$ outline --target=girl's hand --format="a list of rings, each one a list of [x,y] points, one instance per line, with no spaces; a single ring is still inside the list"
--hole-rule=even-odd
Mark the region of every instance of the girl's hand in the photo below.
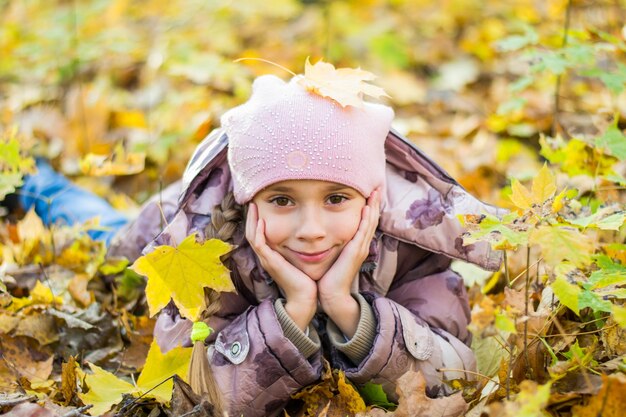
[[[317,309],[317,287],[315,282],[308,276],[292,265],[282,256],[267,245],[265,235],[265,221],[258,218],[258,208],[254,203],[250,203],[247,216],[245,235],[252,248],[257,255],[262,266],[284,292],[286,297],[285,310],[300,329],[304,330],[309,324]]]
[[[369,248],[378,224],[380,213],[380,192],[377,188],[371,194],[362,210],[360,224],[354,236],[343,249],[342,252],[328,272],[318,281],[318,296],[321,307],[345,335],[349,337],[353,336],[359,321],[360,311],[358,303],[350,294],[353,280],[357,277],[361,266],[369,253]]]

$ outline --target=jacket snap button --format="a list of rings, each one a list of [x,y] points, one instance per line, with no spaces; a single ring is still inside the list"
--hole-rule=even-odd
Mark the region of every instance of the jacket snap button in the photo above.
[[[241,346],[239,342],[234,342],[231,346],[230,350],[232,355],[236,356],[240,353],[241,349]]]

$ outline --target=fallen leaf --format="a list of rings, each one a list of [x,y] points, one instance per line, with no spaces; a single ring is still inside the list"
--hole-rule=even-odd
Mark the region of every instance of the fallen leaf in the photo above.
[[[144,366],[153,338],[153,331],[155,320],[145,316],[135,316],[123,310],[121,320],[126,331],[126,335],[129,340],[129,345],[125,348],[121,354],[121,359],[122,365],[130,369],[140,370]]]
[[[91,279],[87,274],[76,273],[71,280],[67,288],[73,300],[81,306],[86,307],[92,303],[95,298],[93,292],[88,290],[87,287]]]
[[[332,64],[324,62],[321,60],[312,65],[307,57],[305,65],[305,72],[303,77],[299,79],[299,83],[307,90],[321,96],[330,98],[337,102],[344,107],[350,105],[359,108],[363,108],[363,94],[375,98],[388,97],[382,88],[367,83],[375,78],[374,74],[360,69],[344,68],[335,69]]]
[[[150,391],[149,395],[164,403],[170,401],[172,392],[173,382],[170,378],[167,382],[166,379],[174,375],[179,375],[183,380],[187,380],[187,375],[192,349],[179,347],[172,349],[165,354],[161,353],[160,349],[155,341],[153,341],[147,356],[145,365],[137,381],[137,386],[144,392]]]
[[[170,402],[173,386],[172,375],[179,375],[182,379],[186,379],[192,349],[179,347],[170,350],[166,354],[162,354],[157,344],[153,340],[143,371],[139,375],[136,386],[89,362],[92,373],[84,375],[83,379],[89,390],[85,393],[77,394],[85,404],[91,404],[95,406],[88,411],[92,415],[100,415],[109,410],[112,406],[121,402],[124,394],[143,395],[154,398],[163,403]]]
[[[194,392],[189,385],[179,377],[176,374],[173,378],[173,388],[171,404],[171,412],[173,416],[181,416],[194,411],[193,415],[197,417],[213,417],[213,407],[199,395]]]
[[[366,407],[364,402],[359,393],[346,379],[344,371],[339,370],[338,372],[337,383],[338,395],[333,398],[334,402],[337,404],[338,411],[342,416],[346,413],[353,414],[365,411]]]
[[[61,305],[63,301],[61,297],[55,296],[50,288],[39,281],[36,281],[34,288],[30,291],[30,295],[28,297],[14,298],[13,303],[9,306],[9,310],[14,311],[18,311],[28,306],[44,306],[44,307],[57,305]]]
[[[579,299],[581,291],[582,291],[580,287],[567,281],[567,279],[559,275],[551,285],[554,294],[563,305],[567,307],[579,316]]]
[[[357,416],[387,416],[402,417],[427,416],[447,417],[445,416],[459,416],[467,410],[468,406],[464,400],[461,391],[446,397],[433,399],[426,396],[426,381],[420,372],[411,369],[397,380],[396,387],[396,391],[399,397],[399,403],[397,409],[390,413],[380,409],[373,409],[363,413],[358,413]]]
[[[614,356],[624,357],[626,354],[626,329],[619,326],[617,320],[612,316],[609,317],[603,327],[600,336],[601,340],[606,350],[606,354],[610,357],[616,357]],[[615,306],[613,306],[613,311],[615,311]]]
[[[61,393],[64,399],[63,405],[68,405],[72,400],[74,396],[77,391],[77,372],[76,374],[77,364],[74,356],[70,356],[67,362],[62,363],[61,380]]]
[[[602,375],[603,384],[601,389],[597,394],[590,397],[587,405],[577,405],[572,408],[572,417],[622,417],[626,408],[626,377],[621,374],[613,374],[609,376]]]
[[[132,384],[118,378],[114,375],[91,363],[89,364],[92,374],[84,374],[83,380],[86,385],[88,390],[83,387],[83,392],[78,394],[79,398],[86,404],[94,405],[88,412],[92,415],[97,416],[101,415],[110,410],[112,406],[119,403],[122,399],[124,393],[134,393],[138,391]]]
[[[29,381],[34,383],[47,381],[51,374],[53,365],[54,356],[49,353],[44,349],[39,347],[36,341],[27,337],[12,337],[5,335],[0,340],[0,347],[2,351],[2,356],[7,365],[13,373],[25,378]]]
[[[2,416],[7,417],[55,417],[55,413],[45,408],[40,406],[35,403],[25,402],[15,406],[12,410]]]
[[[4,313],[0,313],[0,333],[5,334],[10,333],[18,324],[21,318],[12,314],[6,313],[2,312]]]
[[[44,313],[33,312],[22,317],[13,333],[16,336],[28,336],[38,341],[43,346],[55,342],[59,340],[59,332],[53,317]]]
[[[116,176],[137,174],[143,171],[145,167],[145,153],[138,153],[126,152],[121,144],[114,149],[113,154],[107,155],[102,155],[90,153],[84,156],[80,161],[80,169],[84,174],[94,176],[107,176],[112,175]]]
[[[14,367],[9,365],[4,358],[0,358],[0,393],[12,393],[19,392],[20,388],[18,384],[18,375]]]
[[[501,403],[495,403],[489,406],[491,416],[506,417],[540,417],[544,416],[543,410],[547,406],[550,394],[551,383],[540,385],[532,381],[523,381],[520,385],[520,390],[516,397],[512,400]]]
[[[221,256],[229,252],[233,246],[218,239],[211,239],[201,243],[196,242],[196,235],[192,234],[184,239],[177,247],[173,247],[164,245],[156,247],[154,251],[137,259],[131,267],[134,271],[147,277],[146,296],[150,311],[150,316],[153,316],[169,303],[170,297],[179,309],[182,316],[191,320],[195,321],[206,307],[203,288],[208,287],[218,291],[234,292],[235,288],[230,278],[230,273],[220,260]]]

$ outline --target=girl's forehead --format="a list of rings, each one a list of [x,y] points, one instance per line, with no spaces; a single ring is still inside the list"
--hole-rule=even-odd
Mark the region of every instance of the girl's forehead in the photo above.
[[[328,193],[329,192],[337,192],[341,191],[346,192],[351,192],[361,194],[357,190],[347,185],[335,182],[309,179],[298,179],[294,180],[286,180],[274,183],[265,188],[260,192],[311,192],[316,191]]]

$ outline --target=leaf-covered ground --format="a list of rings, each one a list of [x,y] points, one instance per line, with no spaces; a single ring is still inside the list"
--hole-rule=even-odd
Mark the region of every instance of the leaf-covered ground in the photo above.
[[[465,398],[470,416],[621,416],[626,405],[626,248],[625,203],[626,169],[626,3],[622,0],[535,1],[429,0],[360,1],[294,0],[238,1],[158,0],[24,1],[0,0],[0,198],[13,191],[34,168],[33,156],[45,156],[58,169],[132,217],[147,198],[179,178],[194,147],[216,125],[222,112],[246,99],[254,76],[270,73],[289,78],[289,74],[275,65],[237,58],[263,58],[300,73],[308,56],[313,64],[321,57],[339,67],[360,67],[379,75],[375,84],[385,88],[396,111],[395,129],[405,134],[479,198],[511,210],[502,220],[473,212],[459,219],[468,226],[465,243],[484,239],[506,254],[503,269],[493,274],[456,262],[455,269],[464,276],[471,297],[473,345],[478,361],[477,381],[450,381],[460,392],[449,399],[432,400],[424,396],[421,376],[408,372],[396,411],[374,385],[357,392],[341,373],[327,368],[321,383],[298,394],[303,406],[289,415],[439,415]],[[46,227],[35,214],[3,211],[0,227],[0,412],[15,416],[94,415],[106,412],[123,416],[210,415],[210,409],[197,404],[184,382],[189,353],[184,350],[163,354],[152,346],[152,326],[143,280],[122,258],[105,259],[105,248],[84,234],[98,224]],[[180,376],[156,388],[152,388],[175,372]]]

